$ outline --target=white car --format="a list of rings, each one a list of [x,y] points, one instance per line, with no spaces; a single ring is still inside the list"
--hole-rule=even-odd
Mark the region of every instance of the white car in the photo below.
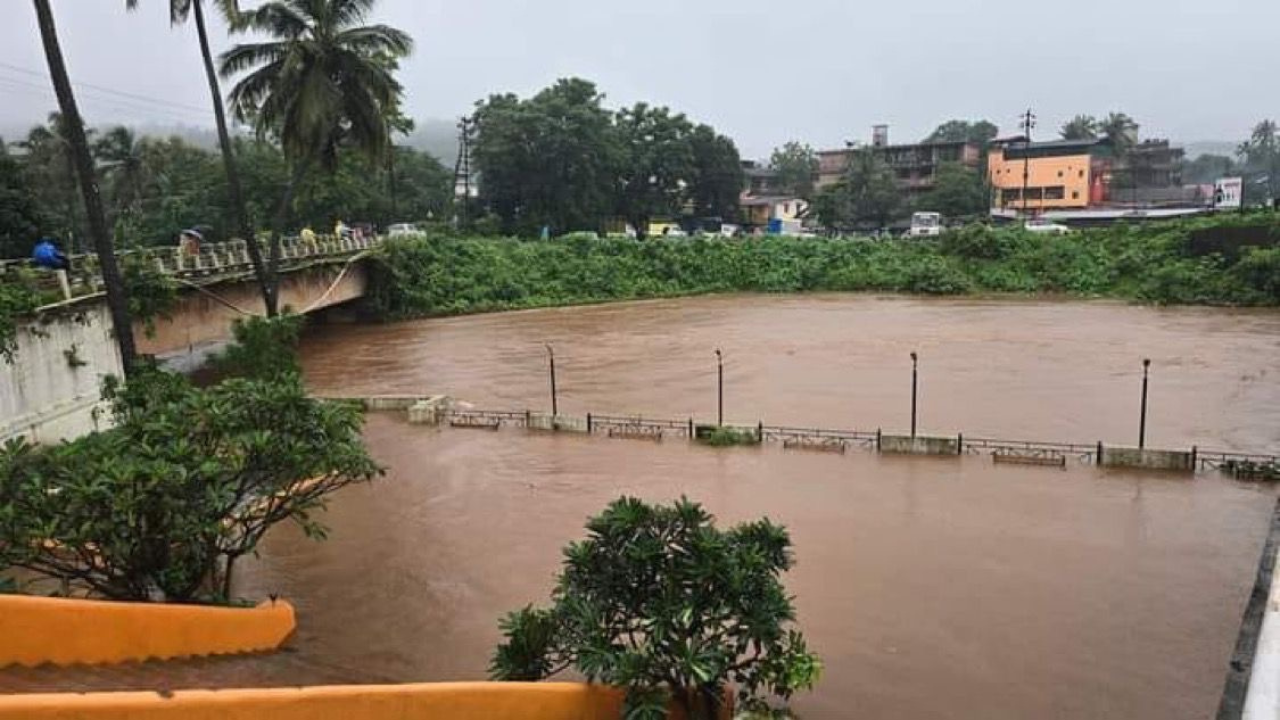
[[[410,223],[399,223],[390,225],[387,229],[387,236],[393,238],[411,236],[421,234],[416,226]]]
[[[1028,232],[1039,233],[1056,234],[1060,235],[1072,232],[1067,226],[1051,222],[1052,221],[1041,219],[1032,219],[1027,221],[1024,226]]]

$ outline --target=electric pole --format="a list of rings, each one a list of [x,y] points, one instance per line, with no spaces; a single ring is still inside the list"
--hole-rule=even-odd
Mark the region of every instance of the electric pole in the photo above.
[[[1030,107],[1021,118],[1021,127],[1025,136],[1024,145],[1024,163],[1022,195],[1022,214],[1025,221],[1028,209],[1029,166],[1031,139],[1031,132],[1036,123],[1036,118]]]
[[[469,204],[472,193],[471,148],[471,142],[475,127],[475,120],[464,116],[458,124],[459,134],[459,146],[457,159],[455,164],[454,187],[455,199],[460,198],[459,226],[464,227],[469,226]]]

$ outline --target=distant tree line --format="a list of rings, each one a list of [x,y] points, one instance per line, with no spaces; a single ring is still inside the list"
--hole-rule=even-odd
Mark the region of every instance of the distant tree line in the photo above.
[[[526,99],[509,93],[493,95],[478,104],[475,114],[474,166],[479,176],[480,202],[508,234],[536,235],[544,231],[557,235],[575,231],[600,231],[622,219],[643,237],[651,220],[692,216],[734,220],[744,180],[739,154],[732,140],[672,110],[643,103],[613,111],[604,107],[604,96],[589,80],[564,79]]]
[[[199,228],[209,242],[240,235],[232,218],[226,175],[219,155],[178,138],[139,137],[127,127],[88,131],[108,224],[119,244],[152,246],[173,243],[183,228]],[[432,156],[405,146],[395,146],[393,163],[372,163],[351,150],[339,150],[333,174],[313,174],[303,181],[290,208],[287,223],[291,229],[309,225],[321,233],[338,219],[383,225],[390,222],[427,220],[446,212],[451,200],[451,172]],[[54,236],[66,250],[88,251],[85,214],[60,128],[61,118],[55,112],[48,124],[34,127],[23,140],[0,145],[0,257],[27,257],[39,236]],[[232,143],[241,165],[240,179],[246,199],[246,211],[253,228],[266,229],[270,225],[280,190],[289,181],[284,155],[276,144],[265,139],[235,138]]]

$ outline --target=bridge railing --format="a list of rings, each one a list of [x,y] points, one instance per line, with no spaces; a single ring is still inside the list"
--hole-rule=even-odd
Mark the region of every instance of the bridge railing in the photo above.
[[[163,274],[184,279],[212,278],[253,272],[246,240],[232,240],[227,242],[202,244],[197,254],[183,248],[171,246],[120,250],[117,255],[121,263],[140,261]],[[70,256],[71,270],[67,274],[68,286],[63,290],[55,273],[35,269],[29,259],[0,261],[0,282],[19,276],[54,295],[65,295],[64,300],[92,294],[104,289],[97,254],[78,254]],[[309,262],[342,258],[376,247],[383,239],[379,237],[317,235],[312,241],[292,236],[281,241],[280,267],[285,269]],[[258,242],[265,263],[269,253],[266,243]]]

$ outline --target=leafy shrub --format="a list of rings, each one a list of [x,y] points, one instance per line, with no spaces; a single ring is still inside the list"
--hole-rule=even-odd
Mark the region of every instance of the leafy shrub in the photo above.
[[[295,375],[269,381],[233,379],[207,389],[198,389],[179,376],[154,371],[131,378],[128,388],[109,382],[103,394],[112,401],[116,427],[55,446],[35,447],[17,439],[0,449],[0,569],[15,567],[60,580],[70,588],[116,599],[186,601],[199,598],[228,601],[236,560],[251,552],[269,527],[288,520],[298,523],[309,536],[323,537],[325,529],[312,515],[325,507],[327,496],[350,483],[368,480],[380,472],[362,446],[360,409],[311,399]]]
[[[700,442],[713,447],[725,447],[743,445],[752,445],[759,444],[760,440],[756,431],[749,429],[737,428],[725,426],[717,426],[698,438]]]
[[[808,650],[802,633],[786,627],[795,621],[795,610],[779,576],[793,565],[787,530],[764,519],[720,531],[703,507],[683,499],[669,507],[624,497],[610,504],[603,513],[587,522],[588,538],[565,547],[565,560],[549,609],[524,608],[509,614],[500,624],[505,639],[495,651],[490,670],[493,677],[504,680],[537,680],[572,667],[589,679],[626,688],[626,719],[655,720],[665,718],[668,705],[674,702],[693,720],[715,718],[731,685],[735,686],[741,706],[747,710],[766,710],[768,695],[788,699],[795,691],[812,687],[819,678],[822,663]]]
[[[223,376],[259,379],[271,379],[301,372],[296,351],[306,316],[285,314],[274,318],[256,317],[234,320],[232,327],[234,342],[212,360],[213,369]]]

